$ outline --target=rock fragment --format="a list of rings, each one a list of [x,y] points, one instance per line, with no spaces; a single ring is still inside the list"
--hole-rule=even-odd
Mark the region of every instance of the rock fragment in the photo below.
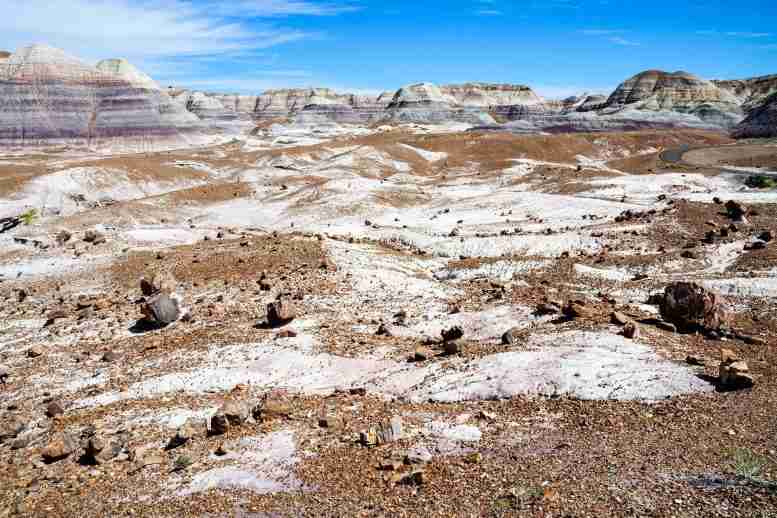
[[[26,429],[27,425],[25,421],[18,417],[5,415],[0,421],[0,444],[11,439],[15,438]]]
[[[84,235],[83,241],[91,244],[96,245],[101,244],[106,242],[105,236],[100,232],[96,230],[87,230]]]
[[[396,441],[402,438],[404,433],[403,423],[401,417],[393,417],[390,420],[383,422],[376,426],[371,427],[367,430],[360,432],[360,443],[365,446],[378,446]]]
[[[163,292],[152,296],[141,306],[141,312],[146,319],[152,322],[162,325],[168,325],[178,320],[181,316],[181,310],[178,300],[169,294]]]
[[[55,401],[48,404],[46,408],[46,414],[49,418],[53,418],[60,415],[64,414],[64,410],[58,402]]]
[[[736,390],[750,388],[754,386],[754,381],[752,377],[749,373],[749,368],[746,362],[740,359],[733,351],[726,349],[721,349],[721,362],[719,368],[719,382],[721,387],[730,390]]]
[[[464,335],[462,328],[459,326],[455,326],[449,329],[445,329],[441,331],[441,336],[443,341],[447,342],[461,339]]]
[[[514,345],[520,341],[521,335],[521,328],[515,327],[510,329],[503,334],[501,339],[503,345]]]
[[[676,282],[666,287],[663,298],[660,304],[660,312],[663,318],[681,328],[703,328],[711,330],[717,330],[726,323],[727,317],[726,311],[721,297],[717,294],[704,288],[696,283],[688,282]]]
[[[268,324],[272,327],[280,327],[287,324],[296,318],[296,311],[293,304],[283,298],[279,297],[277,300],[267,305],[267,318]]]
[[[70,434],[66,432],[59,432],[54,435],[43,450],[41,454],[45,462],[52,463],[66,458],[75,452],[79,446],[75,438]]]

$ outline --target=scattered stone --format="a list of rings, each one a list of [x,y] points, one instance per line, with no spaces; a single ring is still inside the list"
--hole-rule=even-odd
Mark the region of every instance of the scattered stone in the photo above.
[[[320,269],[329,272],[337,272],[338,270],[336,264],[328,257],[326,257],[321,260]]]
[[[740,203],[732,200],[729,200],[725,205],[727,215],[732,221],[738,222],[747,223],[746,216],[749,213],[746,207]]]
[[[6,415],[0,421],[0,444],[4,443],[4,442],[15,438],[26,429],[27,425],[26,422],[15,416],[10,416]]]
[[[594,312],[590,308],[586,307],[586,302],[579,300],[574,301],[570,301],[562,308],[562,312],[566,317],[571,318],[589,318],[593,316]]]
[[[756,237],[762,241],[767,242],[771,242],[774,238],[773,234],[772,232],[767,230],[761,233]]]
[[[61,405],[57,402],[52,402],[47,405],[46,410],[46,417],[53,418],[60,415],[64,415],[64,410]]]
[[[449,356],[460,354],[462,352],[462,348],[460,342],[456,340],[446,341],[443,345],[444,353]]]
[[[635,340],[639,338],[640,334],[640,330],[639,325],[635,322],[631,321],[626,324],[623,328],[621,334],[626,338]]]
[[[0,365],[0,384],[5,384],[10,375],[8,368],[2,365]]]
[[[632,321],[632,319],[622,313],[618,312],[611,312],[611,322],[616,325],[622,326],[626,325]]]
[[[404,459],[404,463],[410,465],[421,465],[426,464],[432,461],[433,457],[431,453],[427,448],[423,447],[418,447],[408,452]]]
[[[108,462],[116,458],[124,449],[124,445],[121,441],[113,440],[109,441],[102,437],[95,434],[87,440],[84,449],[84,460],[88,463],[100,465]]]
[[[387,421],[382,423],[377,426],[374,426],[365,431],[360,432],[360,443],[365,446],[378,446],[396,441],[402,438],[404,433],[403,424],[400,417],[394,417]]]
[[[95,245],[101,244],[106,242],[106,239],[104,235],[98,231],[94,230],[87,230],[84,235],[83,241]]]
[[[695,252],[690,250],[686,250],[682,252],[681,257],[683,258],[695,260],[698,259],[698,254]]]
[[[421,486],[425,481],[426,476],[424,470],[415,470],[405,474],[402,474],[397,483],[402,485],[417,486]]]
[[[747,251],[765,250],[767,247],[767,243],[763,241],[754,241],[756,242],[749,243],[744,246],[744,250]]]
[[[181,316],[181,312],[178,300],[166,293],[162,292],[155,295],[150,298],[142,305],[141,310],[144,317],[150,321],[162,325],[168,325],[178,320]]]
[[[457,340],[461,339],[464,335],[462,328],[459,326],[455,326],[451,328],[441,331],[442,340],[445,342]]]
[[[687,364],[695,366],[703,366],[706,364],[706,360],[702,357],[694,355],[688,355],[685,360]]]
[[[52,463],[66,458],[75,452],[79,446],[77,441],[71,434],[64,432],[59,432],[54,435],[44,449],[41,454],[45,462]]]
[[[721,297],[717,294],[704,288],[696,283],[676,282],[666,287],[660,306],[661,315],[666,320],[682,328],[702,327],[711,330],[716,330],[726,323],[727,317]]]
[[[292,409],[288,402],[281,398],[269,396],[252,409],[252,415],[255,420],[261,422],[265,422],[276,419],[288,418],[292,413]]]
[[[194,419],[187,419],[185,423],[177,429],[176,434],[170,440],[166,449],[173,449],[184,445],[195,438],[204,435],[207,431],[207,427],[202,421]]]
[[[267,304],[267,318],[268,324],[272,327],[280,327],[289,323],[296,317],[296,312],[293,304],[280,298],[277,301]]]
[[[552,315],[561,313],[562,305],[558,303],[554,302],[546,302],[537,306],[535,311],[535,315],[541,316]]]
[[[55,237],[56,242],[59,246],[63,246],[72,239],[72,234],[66,230],[61,230]]]
[[[721,349],[721,362],[719,368],[719,382],[722,387],[731,390],[736,390],[750,388],[754,385],[754,380],[749,374],[749,368],[746,362],[739,359],[733,351],[726,349]]]
[[[175,278],[170,274],[157,274],[149,278],[142,278],[140,282],[140,288],[143,295],[149,297],[161,292],[174,293],[177,284]]]
[[[108,363],[112,363],[118,360],[120,357],[118,354],[112,351],[107,351],[102,355],[101,360],[104,362]]]
[[[434,355],[433,351],[425,347],[419,347],[415,349],[415,350],[411,360],[417,362],[421,362],[426,361],[433,357]]]
[[[43,349],[39,346],[32,346],[32,347],[28,349],[26,354],[30,358],[36,358],[42,356],[44,353]]]
[[[296,331],[291,329],[286,329],[278,332],[276,335],[277,338],[285,339],[297,337],[298,335]]]
[[[381,323],[378,328],[376,332],[376,336],[385,336],[389,337],[393,336],[393,335],[390,329],[386,324],[382,323]]]
[[[515,327],[507,331],[502,335],[502,345],[515,345],[520,340],[521,334],[521,328]]]

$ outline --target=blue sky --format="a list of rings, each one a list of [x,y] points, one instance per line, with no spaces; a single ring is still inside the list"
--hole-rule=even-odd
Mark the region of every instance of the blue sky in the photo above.
[[[11,50],[33,42],[49,43],[92,62],[104,57],[126,57],[164,85],[172,84],[216,91],[258,93],[268,88],[322,86],[352,91],[394,90],[405,84],[422,81],[445,83],[472,81],[526,83],[545,96],[558,97],[590,90],[607,93],[624,79],[644,69],[686,70],[706,78],[736,78],[777,73],[777,2],[764,0],[627,1],[607,0],[428,0],[422,1],[326,0],[0,0],[5,16],[0,22],[5,47]]]

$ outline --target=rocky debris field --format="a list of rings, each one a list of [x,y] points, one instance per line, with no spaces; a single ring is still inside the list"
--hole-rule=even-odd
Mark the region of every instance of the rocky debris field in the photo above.
[[[773,411],[777,390],[777,248],[777,190],[747,185],[748,173],[727,166],[747,158],[720,134],[687,131],[523,136],[407,125],[389,128],[336,128],[324,133],[299,126],[259,130],[227,144],[194,150],[98,157],[67,152],[2,158],[0,167],[0,351],[0,516],[748,516],[771,516],[777,506],[777,420]]]

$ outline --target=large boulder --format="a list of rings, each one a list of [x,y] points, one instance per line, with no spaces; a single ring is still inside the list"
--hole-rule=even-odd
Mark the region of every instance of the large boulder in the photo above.
[[[709,330],[717,330],[726,323],[727,317],[726,310],[721,296],[695,283],[689,282],[676,282],[666,287],[660,306],[660,311],[663,318],[681,328],[701,328]]]

